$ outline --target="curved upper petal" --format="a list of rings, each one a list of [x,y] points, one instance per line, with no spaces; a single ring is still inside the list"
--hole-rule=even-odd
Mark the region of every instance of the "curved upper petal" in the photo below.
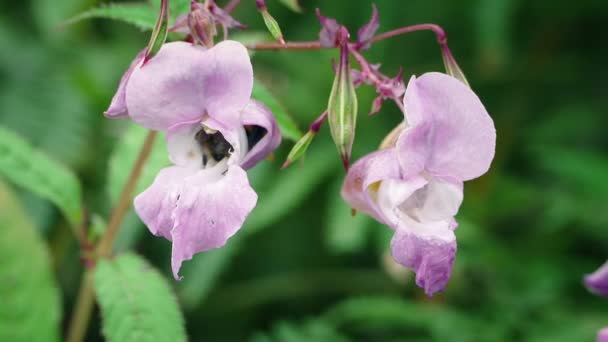
[[[444,289],[450,278],[457,248],[455,236],[451,228],[452,222],[447,220],[430,223],[421,223],[410,220],[403,220],[393,236],[391,243],[391,252],[394,259],[400,264],[413,270],[416,274],[416,284],[423,289],[428,296]]]
[[[591,274],[585,276],[584,281],[585,285],[591,292],[601,296],[608,296],[608,261],[597,270]]]
[[[165,44],[155,56],[144,65],[140,64],[134,68],[126,89],[126,101],[129,114],[134,121],[149,129],[166,130],[173,126],[203,120],[206,114],[227,125],[236,126],[240,117],[240,112],[248,103],[253,85],[253,71],[246,49],[242,44],[232,41],[224,41],[207,50],[203,47],[184,42],[174,42]]]
[[[242,124],[249,126],[255,126],[265,129],[264,137],[252,146],[249,146],[249,150],[242,161],[241,165],[244,169],[248,169],[256,165],[261,160],[265,158],[281,144],[281,133],[278,127],[278,125],[270,109],[263,104],[255,100],[251,100],[242,113]]]
[[[204,88],[203,95],[207,100],[207,110],[210,117],[230,127],[233,127],[240,124],[241,111],[248,105],[251,95],[253,87],[253,70],[249,55],[245,46],[238,42],[234,41],[225,40],[216,45],[210,50],[209,58],[212,69],[207,70],[204,76],[205,82],[208,86]],[[211,60],[215,63],[211,65]]]
[[[132,73],[135,68],[143,59],[145,55],[146,49],[140,51],[130,65],[126,72],[122,76],[117,90],[115,94],[112,99],[111,103],[109,107],[104,113],[105,116],[109,118],[116,118],[129,116],[126,101],[126,88],[129,81]]]
[[[427,148],[425,169],[433,175],[453,177],[463,181],[478,177],[487,171],[494,156],[496,135],[493,121],[477,96],[471,89],[455,78],[444,74],[434,72],[424,74],[418,78],[412,77],[407,87],[404,98],[405,116],[412,131],[417,131],[417,127],[425,124],[422,131],[416,133],[417,138],[426,137]],[[407,154],[412,153],[411,148],[399,152],[405,154],[400,158],[407,161]]]
[[[202,170],[187,178],[182,184],[179,201],[173,213],[174,225],[171,234],[173,240],[172,257],[172,268],[175,278],[179,279],[179,270],[183,261],[191,259],[194,254],[211,249],[220,247],[241,228],[246,218],[257,203],[257,195],[249,184],[246,172],[238,166],[230,166],[224,175],[210,170]]]
[[[353,208],[369,215],[381,222],[387,224],[386,220],[375,201],[375,197],[378,187],[377,182],[390,179],[398,180],[401,176],[400,171],[400,167],[395,157],[395,149],[389,148],[371,153],[361,158],[350,167],[347,174],[341,190],[341,194],[345,201]]]
[[[173,220],[171,216],[173,211],[176,207],[179,196],[179,189],[181,184],[187,176],[192,175],[194,171],[181,167],[174,166],[165,168],[160,171],[151,185],[134,199],[134,207],[137,214],[151,232],[155,235],[164,237],[171,240],[171,236],[170,232],[173,227]]]

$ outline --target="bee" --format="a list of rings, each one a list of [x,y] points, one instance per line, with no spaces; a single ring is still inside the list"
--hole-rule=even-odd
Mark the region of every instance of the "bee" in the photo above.
[[[221,133],[217,131],[212,133],[202,129],[196,133],[195,138],[199,145],[203,151],[203,164],[205,167],[210,156],[216,163],[227,157],[233,152],[233,148],[231,144],[227,142]]]

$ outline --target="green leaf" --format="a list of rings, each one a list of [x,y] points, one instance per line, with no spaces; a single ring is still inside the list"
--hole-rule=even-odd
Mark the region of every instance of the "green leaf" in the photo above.
[[[340,334],[332,325],[325,321],[320,319],[312,319],[302,323],[282,321],[274,325],[271,332],[267,334],[259,333],[253,336],[250,340],[252,342],[297,342],[320,341],[330,341],[335,342],[350,341],[348,338]]]
[[[114,3],[90,9],[68,20],[65,24],[69,25],[86,19],[101,18],[119,20],[134,25],[143,30],[153,30],[160,10],[160,0],[155,0],[151,3],[145,2],[123,3]],[[190,2],[187,0],[173,0],[169,2],[169,10],[170,22],[174,22],[175,18],[179,15],[187,13],[189,10]]]
[[[326,212],[326,223],[325,227],[326,243],[333,252],[340,253],[350,253],[358,251],[365,247],[369,234],[369,229],[373,221],[369,216],[363,213],[358,213],[353,216],[351,209],[344,201],[340,194],[340,190],[343,182],[343,178],[338,178],[330,189],[328,205]]]
[[[289,115],[284,108],[271,92],[262,84],[257,80],[255,80],[253,90],[252,97],[261,102],[271,109],[277,121],[282,134],[286,138],[293,141],[296,141],[302,137],[302,133],[298,128],[296,123]]]
[[[293,11],[300,13],[302,12],[302,8],[299,2],[299,0],[279,0],[281,3]]]
[[[66,21],[66,25],[72,24],[86,19],[101,18],[119,20],[134,25],[143,30],[153,30],[158,14],[159,9],[153,7],[147,3],[121,3],[119,4],[111,4],[90,9]]]
[[[16,184],[52,202],[58,207],[73,226],[80,224],[82,212],[81,204],[82,200],[81,188],[78,178],[67,168],[38,151],[18,135],[0,127],[0,174]]]
[[[124,254],[112,260],[101,260],[97,265],[95,271],[95,289],[103,318],[102,331],[108,341],[186,341],[184,322],[175,297],[165,279],[141,257],[133,254]]]
[[[59,322],[61,314],[60,294],[51,269],[51,259],[45,245],[14,196],[5,184],[0,182],[0,202],[2,206],[0,213],[0,293],[3,301],[0,307],[0,341],[59,341]]]

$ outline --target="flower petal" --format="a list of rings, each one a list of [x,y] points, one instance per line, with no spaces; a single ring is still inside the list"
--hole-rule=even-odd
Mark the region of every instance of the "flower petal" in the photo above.
[[[143,60],[146,50],[145,48],[144,50],[140,51],[130,65],[126,72],[122,76],[117,90],[115,94],[112,99],[111,103],[109,107],[104,113],[105,116],[109,118],[117,118],[129,116],[126,101],[126,88],[129,81],[132,73],[136,66]]]
[[[584,282],[589,291],[595,294],[602,296],[608,296],[608,261],[597,270],[591,274],[585,276]]]
[[[367,155],[355,162],[348,171],[347,175],[342,187],[341,194],[345,201],[353,208],[369,215],[381,222],[387,224],[386,219],[372,196],[377,189],[374,184],[380,181],[392,179],[397,180],[401,178],[399,164],[395,157],[395,149],[387,148]]]
[[[416,133],[417,137],[426,136],[429,150],[427,154],[426,169],[435,176],[451,176],[463,181],[473,179],[487,172],[494,155],[496,138],[494,124],[482,103],[474,92],[460,81],[447,75],[433,72],[425,74],[418,78],[412,77],[407,87],[404,99],[404,103],[408,124],[414,130],[420,125],[427,123],[428,127],[424,127],[424,131]]]
[[[209,49],[183,42],[176,42],[165,44],[155,57],[142,66],[138,66],[134,69],[126,89],[126,101],[130,116],[136,122],[149,129],[166,130],[173,126],[202,120],[206,114],[225,124],[237,125],[241,110],[248,104],[253,84],[253,71],[246,49],[242,44],[231,41],[224,41]]]
[[[206,52],[205,48],[184,42],[173,42],[164,45],[156,55],[143,66],[138,66],[132,73],[130,82],[128,83],[126,100],[130,115],[135,122],[150,129],[159,130],[166,130],[170,127],[185,122],[192,122],[203,118],[206,100],[202,95],[205,84],[204,79],[200,77],[203,69],[214,68],[206,60],[205,56]]]
[[[204,127],[199,123],[195,123],[193,124],[186,124],[173,127],[167,132],[167,147],[169,154],[169,158],[173,164],[182,167],[193,169],[200,169],[202,166],[202,151],[195,137],[198,132]]]
[[[444,221],[423,224],[412,221],[404,221],[396,231],[391,242],[391,250],[393,257],[398,263],[415,271],[416,275],[416,283],[419,287],[424,288],[426,295],[431,296],[438,291],[442,291],[450,278],[457,248],[455,236],[450,227],[450,222]]]
[[[221,247],[240,229],[248,215],[255,206],[257,201],[257,194],[250,186],[245,171],[237,166],[230,166],[225,175],[219,174],[210,170],[202,170],[185,180],[182,184],[179,202],[173,213],[173,217],[175,224],[171,232],[173,240],[172,261],[172,267],[175,278],[179,279],[179,270],[183,261],[191,259],[194,254],[211,249]]]
[[[270,109],[258,101],[251,100],[248,105],[243,111],[242,116],[242,122],[244,125],[257,126],[264,129],[266,131],[263,137],[256,143],[252,146],[249,146],[249,150],[241,164],[244,169],[248,169],[256,165],[261,160],[265,158],[281,144],[281,133],[278,127],[278,125]]]
[[[202,76],[205,81],[205,85],[203,95],[207,101],[207,110],[210,117],[232,128],[240,124],[241,111],[248,105],[251,95],[253,87],[253,69],[247,49],[240,42],[225,40],[214,46],[209,52],[211,53],[209,57],[214,63],[209,62],[210,69],[205,69]]]
[[[179,196],[179,187],[186,177],[194,173],[194,171],[184,168],[173,166],[161,170],[151,185],[134,199],[134,208],[139,217],[153,234],[158,236],[162,236],[171,241],[171,236],[170,232],[173,226],[173,220],[170,216],[177,204]]]
[[[463,200],[463,183],[459,181],[452,182],[435,178],[431,178],[424,187],[420,189],[404,202],[400,205],[400,209],[411,217],[415,217],[419,222],[432,222],[450,219],[456,215]]]

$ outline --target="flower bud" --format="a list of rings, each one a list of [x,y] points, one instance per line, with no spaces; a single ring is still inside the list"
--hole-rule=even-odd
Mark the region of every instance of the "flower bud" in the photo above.
[[[258,10],[262,16],[264,21],[267,28],[271,34],[276,40],[282,44],[285,44],[285,40],[284,40],[282,32],[278,23],[270,14],[267,9],[266,0],[256,0],[256,6]]]
[[[355,91],[355,87],[351,77],[351,73],[349,63],[349,53],[348,46],[346,42],[348,33],[345,28],[341,28],[343,38],[341,39],[340,58],[337,71],[328,102],[328,117],[331,135],[337,147],[343,161],[346,171],[348,168],[352,147],[354,140],[357,115],[357,97]]]
[[[316,131],[309,130],[303,137],[299,139],[289,153],[287,158],[281,168],[283,169],[289,166],[289,165],[303,156],[307,150],[310,144],[316,135]]]
[[[152,35],[143,60],[144,64],[156,54],[160,49],[164,43],[167,37],[168,33],[169,13],[168,4],[168,0],[161,0],[161,6],[159,16],[153,30]]]
[[[460,68],[446,43],[441,44],[441,48],[442,56],[446,70],[446,74],[447,74],[459,80],[465,84],[470,87],[470,86],[464,74]]]
[[[191,6],[191,10],[188,16],[188,24],[190,31],[195,43],[203,45],[210,48],[214,45],[214,37],[217,33],[215,27],[215,22],[212,15],[205,6],[201,6],[194,1]]]

